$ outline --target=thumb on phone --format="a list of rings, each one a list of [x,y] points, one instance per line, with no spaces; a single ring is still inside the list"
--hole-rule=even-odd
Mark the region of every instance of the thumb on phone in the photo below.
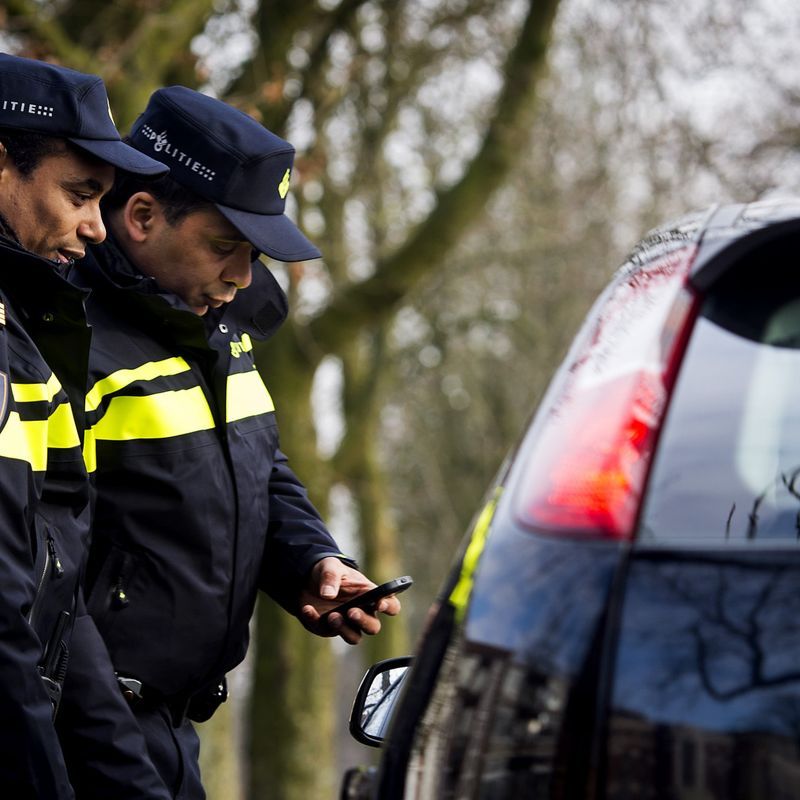
[[[318,593],[321,598],[332,600],[338,596],[340,588],[342,576],[341,571],[342,563],[339,559],[331,557],[327,557],[318,562],[314,567],[315,576],[318,589]]]

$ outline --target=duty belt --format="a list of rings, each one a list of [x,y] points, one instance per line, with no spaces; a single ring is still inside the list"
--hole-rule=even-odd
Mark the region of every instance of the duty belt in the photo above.
[[[193,694],[181,694],[168,696],[144,684],[137,679],[117,673],[117,679],[124,697],[133,708],[155,708],[161,706],[168,710],[174,727],[179,727],[186,717],[196,722],[204,722],[210,718],[222,702],[227,699],[227,684],[224,677],[217,684]]]
[[[117,677],[123,696],[133,708],[150,708],[165,707],[169,713],[173,726],[177,728],[183,723],[189,704],[189,698],[185,695],[177,695],[169,697],[154,689],[146,686],[138,679],[118,674]]]

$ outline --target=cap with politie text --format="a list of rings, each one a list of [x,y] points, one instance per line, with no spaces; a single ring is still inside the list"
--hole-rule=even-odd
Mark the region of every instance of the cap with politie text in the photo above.
[[[164,164],[148,157],[123,142],[113,120],[105,87],[101,78],[56,65],[0,52],[0,128],[15,129],[63,138],[90,154],[123,170],[145,176],[158,176],[168,172]]]
[[[182,86],[171,86],[154,91],[145,110],[134,123],[128,140],[136,148],[169,166],[171,179],[213,203],[220,211],[256,249],[279,261],[301,261],[320,257],[320,252],[284,213],[295,154],[294,146],[268,130],[248,115],[223,102]]]

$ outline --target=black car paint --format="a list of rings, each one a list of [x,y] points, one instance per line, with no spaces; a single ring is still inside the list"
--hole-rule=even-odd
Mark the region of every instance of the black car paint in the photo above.
[[[474,788],[481,766],[469,744],[444,761],[452,774],[448,798],[472,785],[475,797],[674,797],[682,781],[698,778],[687,759],[698,742],[729,766],[724,775],[704,774],[703,779],[712,797],[779,796],[771,790],[797,768],[779,760],[752,778],[761,748],[777,743],[778,752],[797,750],[800,710],[800,639],[790,587],[797,586],[800,552],[779,546],[756,547],[723,541],[702,543],[602,542],[550,537],[521,527],[514,514],[514,496],[524,472],[519,457],[536,444],[537,429],[543,424],[540,414],[497,482],[502,491],[471,585],[468,609],[463,618],[449,601],[462,573],[467,540],[437,602],[437,609],[422,639],[385,746],[373,798],[403,798],[414,748],[425,749],[423,723],[434,693],[447,681],[458,683],[463,701],[469,681],[457,675],[447,655],[455,651],[488,664],[498,660],[545,680],[558,680],[563,688],[561,718],[554,727],[549,776],[526,783],[490,784],[487,794]],[[755,206],[728,206],[690,215],[646,238],[633,252],[621,275],[689,243],[697,246],[690,283],[704,293],[728,270],[756,249],[800,232],[800,204],[793,202]],[[582,345],[578,339],[552,385],[556,387]],[[731,766],[745,751],[752,758],[743,768]],[[768,640],[781,654],[777,660],[764,653]],[[759,720],[771,716],[776,720],[768,731]],[[718,720],[716,730],[709,730],[708,717]]]

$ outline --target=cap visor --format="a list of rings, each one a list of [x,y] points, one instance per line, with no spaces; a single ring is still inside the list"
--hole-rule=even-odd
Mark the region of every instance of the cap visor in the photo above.
[[[285,262],[301,261],[321,258],[321,253],[299,230],[285,214],[265,215],[244,211],[219,204],[215,204],[220,211],[256,249],[274,259]]]
[[[128,172],[144,176],[155,177],[167,174],[170,170],[166,165],[149,157],[121,141],[69,138],[70,142],[100,159]]]

